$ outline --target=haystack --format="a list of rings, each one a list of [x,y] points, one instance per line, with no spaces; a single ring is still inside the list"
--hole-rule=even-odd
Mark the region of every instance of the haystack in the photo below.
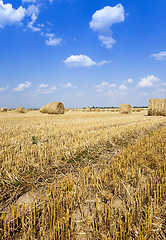
[[[131,113],[132,109],[131,105],[127,104],[121,104],[119,108],[119,112],[122,114],[127,114]]]
[[[15,108],[15,112],[18,113],[25,113],[26,112],[24,108],[22,107],[18,107],[16,110]]]
[[[7,112],[7,109],[3,107],[3,108],[0,109],[0,112]]]
[[[166,99],[151,99],[149,100],[148,109],[148,115],[153,116],[153,115],[156,116],[160,115],[161,116],[165,116],[165,115]]]
[[[64,104],[60,102],[52,102],[48,104],[43,106],[44,107],[40,108],[40,112],[42,113],[53,114],[64,114],[65,111]]]
[[[96,112],[100,112],[100,108],[98,108],[97,107]]]

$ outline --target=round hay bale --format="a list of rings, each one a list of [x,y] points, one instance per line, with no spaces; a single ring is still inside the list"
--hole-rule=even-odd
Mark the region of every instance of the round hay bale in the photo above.
[[[64,114],[65,112],[64,104],[60,102],[52,102],[48,104],[43,106],[44,107],[40,108],[40,112],[50,114]]]
[[[119,112],[122,114],[130,114],[132,110],[132,109],[131,105],[127,104],[121,104],[119,108]]]
[[[39,111],[42,113],[46,113],[46,109],[47,105],[43,105],[40,109]]]
[[[89,107],[88,107],[84,110],[87,112],[91,112],[91,108]]]
[[[3,108],[5,107],[1,108],[0,112],[7,112],[7,108]]]
[[[150,99],[148,105],[148,115],[151,116],[156,116],[160,115],[161,116],[165,116],[165,115],[166,99]]]
[[[15,112],[18,113],[26,113],[25,109],[22,107],[17,107],[19,108],[15,109]]]
[[[7,109],[8,112],[11,112],[13,110],[11,109]]]
[[[100,112],[100,108],[98,108],[97,107],[96,112]]]

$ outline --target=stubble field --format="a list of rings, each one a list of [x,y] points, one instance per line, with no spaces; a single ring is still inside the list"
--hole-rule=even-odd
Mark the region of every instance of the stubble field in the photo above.
[[[165,172],[166,162],[166,122],[165,117],[147,116],[147,111],[143,111],[121,116],[118,112],[92,112],[70,111],[62,115],[52,115],[42,114],[37,111],[32,111],[22,114],[17,114],[13,112],[0,113],[0,239],[111,239],[164,239],[166,235],[166,218],[165,214],[166,208],[165,200],[166,190]]]

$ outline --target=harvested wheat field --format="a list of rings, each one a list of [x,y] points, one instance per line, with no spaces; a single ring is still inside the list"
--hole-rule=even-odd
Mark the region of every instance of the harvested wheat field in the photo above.
[[[33,240],[37,239],[60,240],[86,240],[91,239],[95,240],[128,239],[166,239],[166,233],[166,144],[166,118],[162,116],[148,116],[146,110],[129,114],[121,114],[109,111],[104,112],[68,111],[63,114],[57,115],[43,114],[38,111],[29,111],[24,114],[18,114],[14,111],[0,113],[0,232],[0,239]]]

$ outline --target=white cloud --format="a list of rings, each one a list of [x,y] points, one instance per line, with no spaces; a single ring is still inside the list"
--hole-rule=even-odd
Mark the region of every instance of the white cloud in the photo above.
[[[41,31],[41,29],[37,27],[35,27],[33,26],[33,22],[29,22],[28,24],[28,28],[30,28],[33,32],[37,32]]]
[[[26,9],[21,6],[17,9],[14,9],[10,3],[4,4],[2,0],[0,0],[0,26],[1,28],[7,25],[11,25],[17,23],[21,23],[24,18],[26,14]]]
[[[36,32],[41,31],[41,28],[37,27],[34,26],[34,24],[36,21],[38,17],[39,12],[39,8],[35,5],[30,5],[27,10],[27,15],[31,16],[31,20],[28,24],[28,29],[29,27],[32,31]]]
[[[38,1],[36,0],[22,0],[23,3],[36,3]]]
[[[89,57],[85,55],[72,55],[65,60],[64,61],[65,64],[69,67],[88,67],[96,65],[101,66],[105,65],[106,64],[111,63],[111,60],[108,61],[104,60],[98,63],[97,63],[94,61]]]
[[[114,7],[107,6],[102,9],[97,11],[93,14],[91,22],[89,23],[90,27],[93,31],[97,31],[99,34],[99,39],[102,43],[102,46],[104,46],[109,49],[112,48],[113,44],[117,43],[115,42],[117,41],[112,38],[112,34],[111,27],[113,24],[123,22],[125,18],[124,13],[124,9],[122,5],[120,4],[119,4]]]
[[[99,66],[102,66],[106,64],[108,64],[112,62],[111,60],[107,61],[108,60],[104,60],[96,64]]]
[[[127,87],[123,84],[119,86],[119,90],[125,91],[126,89],[127,91]]]
[[[5,87],[0,87],[0,92],[2,92],[8,89],[10,87],[7,86]]]
[[[40,84],[37,89],[36,92],[36,93],[47,94],[53,94],[55,90],[56,92],[57,88],[58,87],[54,86],[50,87],[52,88],[48,88],[48,84]]]
[[[133,83],[133,79],[130,78],[126,81],[129,83]]]
[[[43,24],[38,24],[38,27],[42,28],[40,27],[45,27],[45,25]]]
[[[57,38],[49,37],[48,41],[47,39],[46,41],[46,45],[52,46],[56,46],[61,44],[62,43],[62,39],[61,38]]]
[[[26,88],[30,88],[29,87],[31,84],[31,82],[25,81],[27,82],[23,84],[19,84],[18,87],[17,87],[12,90],[16,91],[22,91]]]
[[[44,88],[48,87],[48,84],[41,84],[40,83],[39,88]]]
[[[166,60],[166,51],[161,51],[163,52],[160,52],[156,54],[153,54],[149,57],[153,57],[157,60]]]
[[[61,84],[62,87],[67,88],[73,87],[71,83],[66,83],[68,84]]]
[[[22,0],[22,3],[34,3],[41,2],[43,0]],[[47,0],[51,3],[53,3],[54,0]]]
[[[110,90],[108,89],[113,88],[117,86],[115,84],[111,84],[107,82],[103,81],[102,83],[96,86],[96,92],[100,92],[100,93],[105,91],[106,90]]]
[[[111,24],[119,23],[124,21],[124,9],[122,5],[120,4],[119,4],[114,7],[107,6],[102,9],[95,12],[92,17],[92,21],[90,23],[90,28],[95,31],[106,31],[113,25]]]
[[[55,37],[55,34],[53,33],[48,33],[47,32],[46,37],[50,37],[51,38]]]
[[[159,79],[153,75],[148,75],[146,78],[142,78],[141,81],[138,82],[138,87],[144,88],[145,87],[153,87],[154,83],[158,82],[161,80]]]
[[[116,40],[115,40],[110,36],[105,36],[101,35],[98,37],[99,39],[102,43],[101,45],[106,47],[107,49],[111,49],[116,42]]]
[[[52,87],[47,90],[40,92],[43,94],[53,94],[55,90],[56,92],[57,88],[58,87],[54,86]]]
[[[72,67],[81,67],[79,66],[89,67],[95,65],[96,65],[96,61],[95,63],[92,59],[85,55],[71,55],[71,56],[67,58],[64,62],[67,66]]]
[[[58,87],[54,86],[50,88],[50,91],[54,91],[58,89],[56,88]]]
[[[162,88],[158,90],[160,91],[158,92],[161,92],[166,93],[166,88]]]

